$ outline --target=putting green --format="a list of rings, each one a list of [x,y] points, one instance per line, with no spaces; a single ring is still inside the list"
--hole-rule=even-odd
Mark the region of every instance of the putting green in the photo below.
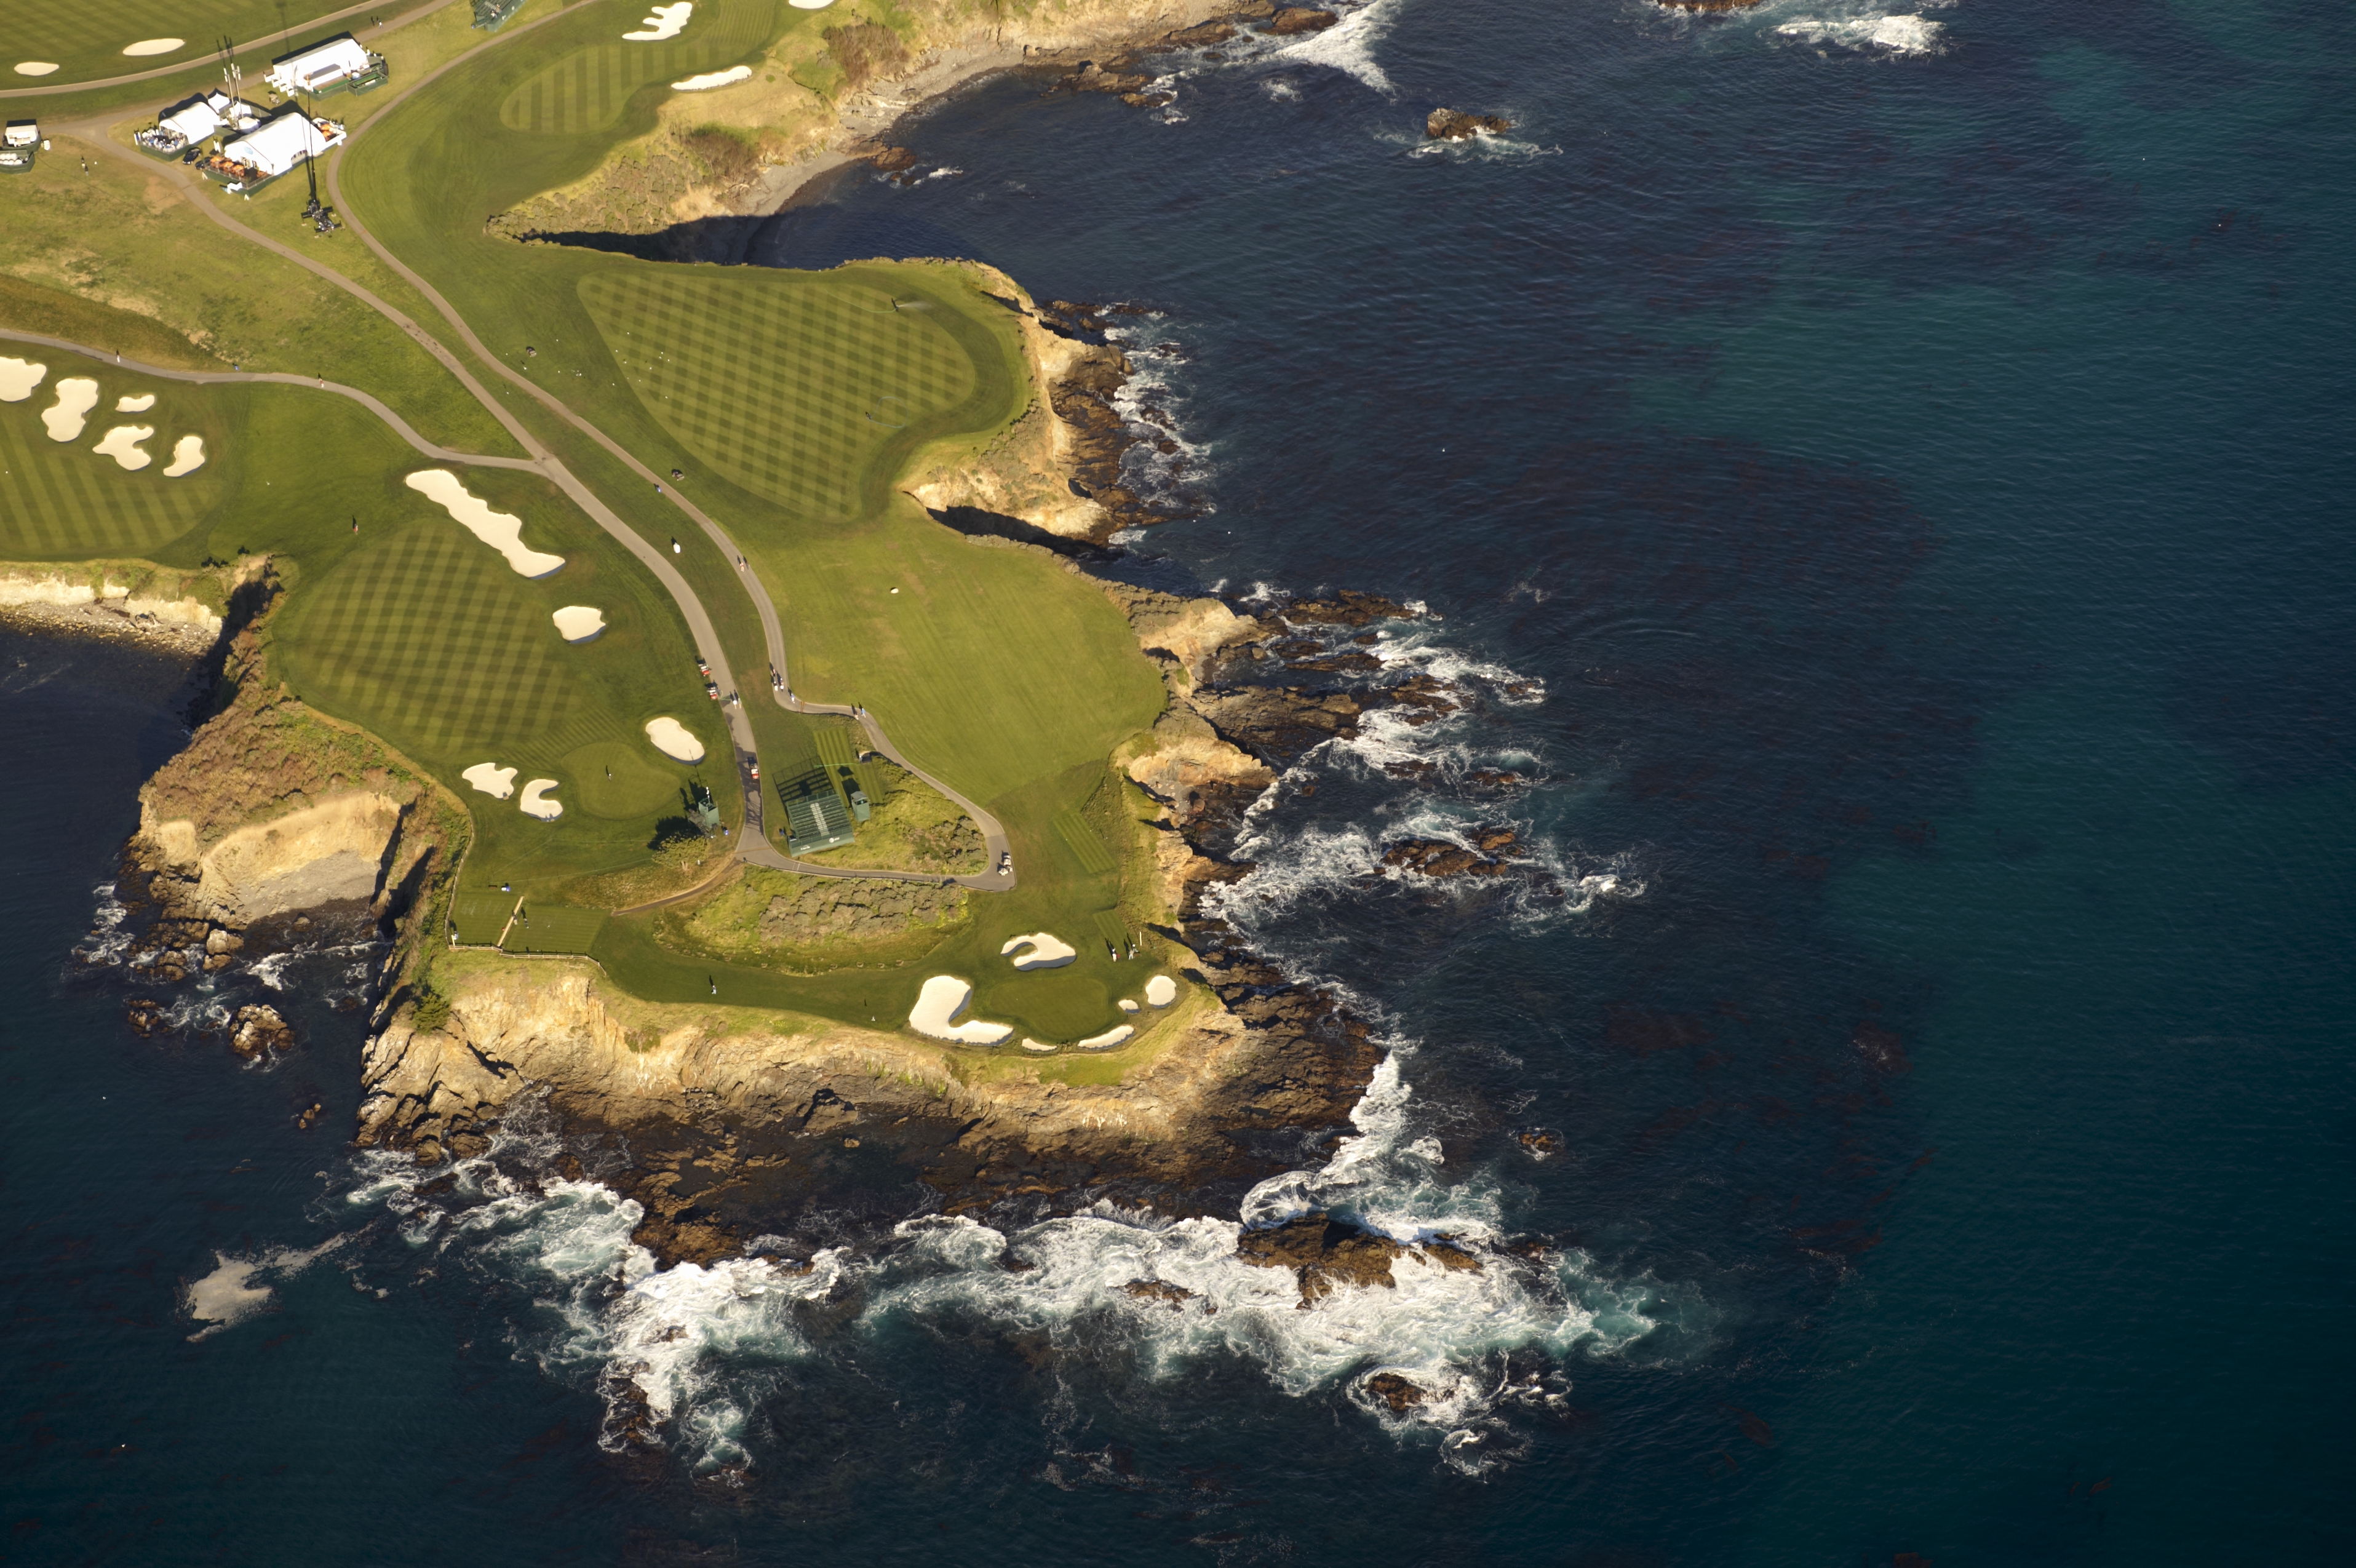
[[[288,673],[305,694],[337,710],[370,714],[371,726],[404,750],[435,758],[469,751],[514,750],[569,715],[582,697],[560,654],[569,651],[533,598],[513,585],[521,582],[499,556],[453,521],[422,517],[398,526],[340,563],[324,580],[305,586],[290,607]]]
[[[859,480],[885,444],[911,424],[952,411],[971,397],[977,381],[974,361],[929,309],[895,309],[892,295],[865,282],[828,274],[769,273],[748,280],[718,271],[680,272],[637,265],[602,269],[581,281],[579,295],[633,391],[655,420],[688,450],[746,490],[809,515],[841,516],[860,510]]]
[[[716,5],[699,3],[685,31],[677,38],[658,42],[621,42],[617,36],[626,29],[620,8],[609,7],[600,14],[610,22],[616,41],[582,47],[544,67],[516,86],[499,105],[499,122],[510,130],[547,135],[569,135],[606,129],[620,117],[632,94],[647,85],[710,71],[734,63],[765,42],[774,23],[774,5],[766,0],[741,0],[734,5]]]

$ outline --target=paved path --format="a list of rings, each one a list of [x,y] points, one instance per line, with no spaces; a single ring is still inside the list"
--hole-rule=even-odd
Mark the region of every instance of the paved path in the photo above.
[[[107,131],[124,115],[115,113],[62,125],[52,134],[77,137],[101,153],[177,184],[204,215],[236,236],[282,256],[359,299],[400,327],[455,377],[530,457],[527,460],[470,456],[427,444],[380,402],[352,389],[334,389],[365,401],[417,447],[440,460],[532,468],[544,474],[654,573],[679,604],[718,686],[741,699],[743,688],[727,666],[724,647],[696,594],[660,551],[612,511],[437,338],[380,295],[308,255],[238,221],[222,209],[208,185],[176,163],[148,157],[114,144]],[[599,428],[490,350],[444,297],[372,234],[347,204],[340,188],[341,147],[327,165],[328,194],[348,229],[433,305],[478,360],[613,455],[688,515],[732,563],[744,554],[710,517]],[[905,757],[873,718],[842,705],[807,703],[791,694],[787,657],[776,607],[756,573],[744,569],[737,574],[760,618],[769,663],[779,678],[771,699],[790,711],[855,717],[871,746],[955,802],[973,819],[984,837],[986,871],[952,879],[960,885],[985,891],[1009,891],[1018,885],[1004,829],[994,816]],[[934,882],[933,875],[830,868],[790,858],[775,848],[764,829],[762,792],[748,772],[758,748],[751,725],[739,705],[730,703],[726,714],[744,789],[746,826],[737,854],[751,864],[812,875]],[[402,102],[479,51],[468,51],[399,88],[370,120],[352,132],[346,148]],[[504,31],[498,41],[526,33],[566,13],[558,11]],[[315,378],[252,373],[252,378],[326,387]],[[198,379],[188,372],[155,371],[177,379]],[[237,379],[245,372],[212,373],[214,379]]]
[[[39,85],[0,88],[0,102],[92,91],[170,76],[211,63],[214,57],[201,54],[172,63],[115,77]],[[381,0],[364,0],[359,4],[313,17],[303,25],[301,31],[307,35],[314,29],[362,13],[381,9]],[[407,25],[451,4],[455,0],[430,0],[425,4],[411,9],[368,31],[379,33]],[[257,65],[266,65],[275,46],[266,43],[250,50]],[[256,81],[263,72],[255,70]]]

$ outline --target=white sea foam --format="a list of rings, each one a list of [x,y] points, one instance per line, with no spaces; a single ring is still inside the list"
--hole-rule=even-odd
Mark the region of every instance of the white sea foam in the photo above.
[[[1775,27],[1777,36],[1803,43],[1836,46],[1859,51],[1879,50],[1900,56],[1921,56],[1942,52],[1943,24],[1918,15],[1869,15],[1848,16],[1804,16]]]
[[[1343,12],[1342,20],[1328,29],[1280,43],[1266,58],[1285,62],[1324,66],[1348,74],[1386,95],[1396,95],[1396,88],[1376,59],[1375,48],[1387,36],[1402,0],[1376,0],[1361,8]]]
[[[275,1296],[267,1281],[287,1281],[352,1239],[348,1234],[338,1234],[308,1250],[277,1249],[248,1256],[214,1252],[214,1266],[209,1272],[183,1284],[180,1294],[181,1311],[201,1327],[186,1337],[194,1343],[223,1331],[272,1306]]]

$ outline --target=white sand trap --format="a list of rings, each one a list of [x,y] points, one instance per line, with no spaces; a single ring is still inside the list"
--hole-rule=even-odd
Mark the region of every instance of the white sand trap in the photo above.
[[[518,769],[513,767],[501,767],[491,761],[472,766],[462,771],[461,778],[477,790],[500,800],[506,799],[514,793],[514,781]]]
[[[818,10],[826,8],[832,4],[834,0],[787,0],[794,8],[808,10]]]
[[[962,1024],[956,1022],[970,1002],[973,989],[969,983],[957,977],[937,974],[926,981],[908,1021],[911,1027],[928,1037],[954,1043],[993,1046],[1004,1041],[1013,1032],[1011,1026],[969,1020]]]
[[[443,506],[463,526],[487,545],[500,552],[518,574],[534,578],[550,575],[564,566],[565,557],[529,550],[521,542],[521,521],[515,515],[493,511],[485,501],[468,492],[454,474],[443,469],[425,469],[407,475],[405,484]]]
[[[1029,1037],[1024,1037],[1021,1042],[1022,1048],[1030,1051],[1043,1053],[1051,1053],[1059,1048],[1056,1045],[1040,1042]]]
[[[1072,962],[1077,956],[1076,950],[1050,933],[1038,932],[1012,939],[1001,947],[1001,954],[1012,956],[1013,967],[1023,971],[1059,967]]]
[[[201,467],[206,460],[203,440],[198,435],[185,435],[175,443],[172,464],[162,471],[165,477],[183,477]]]
[[[0,357],[0,402],[20,402],[27,400],[48,372],[46,365],[16,358]]]
[[[153,408],[156,401],[156,394],[126,395],[119,398],[115,405],[115,413],[134,413],[145,412]]]
[[[97,454],[112,457],[123,469],[135,471],[151,464],[152,456],[138,446],[155,435],[155,427],[146,425],[119,425],[109,429],[93,449]]]
[[[60,381],[55,387],[57,402],[43,413],[42,418],[50,439],[62,443],[77,440],[85,429],[87,414],[96,406],[99,395],[98,381],[88,378],[73,377]]]
[[[522,789],[519,809],[525,813],[543,821],[554,821],[562,815],[563,808],[560,802],[548,797],[548,792],[559,787],[559,781],[552,779],[536,779],[528,782]]]
[[[649,741],[659,751],[676,760],[688,763],[698,763],[703,759],[706,751],[700,740],[674,718],[667,715],[650,721],[644,726]]]
[[[1140,1004],[1132,999],[1123,998],[1118,1002],[1119,1008],[1125,1014],[1135,1014],[1141,1011]]]
[[[185,47],[185,40],[177,38],[163,38],[142,40],[126,47],[121,51],[123,55],[130,57],[145,57],[169,53]]]
[[[606,628],[601,608],[584,606],[567,606],[553,611],[552,619],[561,635],[569,642],[577,643],[588,641],[599,636]]]
[[[752,75],[752,67],[741,65],[723,71],[701,74],[671,83],[673,91],[707,91],[746,80]]]
[[[56,72],[60,67],[55,62],[33,61],[17,62],[13,69],[16,74],[34,77],[44,76]]]
[[[1126,1042],[1136,1033],[1132,1026],[1123,1024],[1101,1034],[1076,1042],[1075,1048],[1090,1050],[1109,1048]]]
[[[1174,1001],[1177,992],[1175,981],[1167,975],[1155,975],[1147,982],[1144,990],[1146,1001],[1156,1008],[1167,1007]]]
[[[691,17],[693,7],[691,0],[680,0],[676,4],[654,6],[641,23],[642,30],[623,34],[624,41],[659,41],[673,38],[682,31]]]

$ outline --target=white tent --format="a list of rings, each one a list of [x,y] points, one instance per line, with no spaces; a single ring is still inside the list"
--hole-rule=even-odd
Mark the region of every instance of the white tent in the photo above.
[[[267,177],[284,174],[305,159],[318,155],[346,139],[339,126],[322,131],[322,123],[314,123],[299,113],[285,113],[265,122],[248,134],[226,144],[221,151],[230,160],[258,169]]]
[[[159,127],[175,132],[185,145],[204,140],[221,129],[226,122],[208,98],[198,98],[177,107],[158,119]],[[211,94],[210,98],[220,100],[225,106],[227,101],[222,94]]]
[[[348,34],[273,61],[266,79],[282,92],[290,96],[298,91],[315,91],[369,70],[367,50]]]

